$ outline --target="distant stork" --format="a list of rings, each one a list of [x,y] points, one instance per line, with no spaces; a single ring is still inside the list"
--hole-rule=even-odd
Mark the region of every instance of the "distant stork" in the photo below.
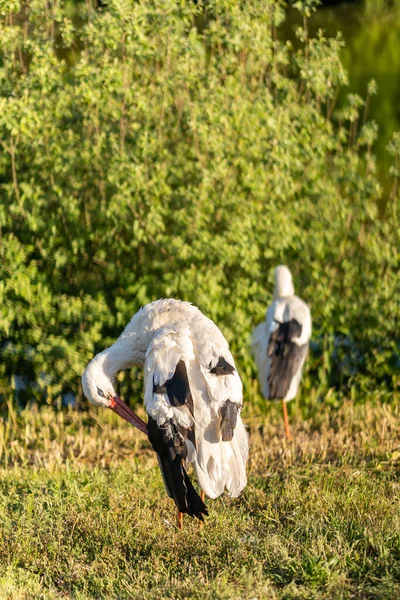
[[[291,440],[286,403],[295,397],[300,383],[303,367],[309,346],[312,325],[310,311],[308,307],[301,299],[294,295],[294,289],[291,272],[286,266],[277,266],[274,273],[275,283],[274,295],[272,304],[268,307],[265,320],[255,328],[252,337],[252,349],[258,369],[262,393],[266,399],[273,400],[282,399],[286,437]]]
[[[138,311],[115,343],[92,359],[82,376],[83,391],[90,402],[97,406],[107,407],[148,435],[151,445],[156,453],[167,493],[174,501],[179,511],[178,526],[182,530],[184,512],[203,521],[203,515],[208,515],[204,500],[204,493],[211,498],[217,498],[226,488],[230,496],[237,497],[247,484],[246,465],[248,454],[248,438],[240,415],[243,403],[242,384],[227,342],[218,327],[197,308],[189,303],[172,299],[164,299],[150,303]],[[134,365],[144,366],[144,401],[148,419],[147,426],[115,393],[114,377],[117,372]],[[193,465],[202,492],[200,497],[195,490],[185,470],[185,460]]]

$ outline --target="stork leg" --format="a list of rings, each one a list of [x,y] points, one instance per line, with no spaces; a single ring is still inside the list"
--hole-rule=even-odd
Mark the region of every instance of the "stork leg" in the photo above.
[[[179,530],[183,530],[183,513],[179,511],[178,512],[178,528]],[[181,463],[183,466],[183,461],[181,458]]]
[[[290,442],[292,439],[291,432],[290,432],[288,416],[287,407],[287,403],[283,400],[282,399],[283,413],[284,417],[285,431],[286,437]]]

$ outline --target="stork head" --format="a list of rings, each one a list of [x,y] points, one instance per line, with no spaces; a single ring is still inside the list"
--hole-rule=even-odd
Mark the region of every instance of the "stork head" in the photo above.
[[[85,395],[89,402],[96,406],[106,407],[110,407],[111,402],[116,394],[114,388],[112,380],[108,377],[104,371],[101,359],[101,355],[97,355],[89,364],[82,375],[82,387]]]
[[[275,298],[293,296],[294,294],[294,288],[292,280],[292,276],[290,270],[285,265],[280,265],[276,267],[274,273],[275,285],[274,296]]]
[[[134,413],[130,407],[123,402],[115,392],[113,381],[113,377],[109,377],[104,369],[104,360],[103,362],[104,353],[100,353],[89,363],[82,376],[82,386],[84,394],[92,405],[109,408],[133,425],[141,431],[147,434],[147,428],[145,423]]]

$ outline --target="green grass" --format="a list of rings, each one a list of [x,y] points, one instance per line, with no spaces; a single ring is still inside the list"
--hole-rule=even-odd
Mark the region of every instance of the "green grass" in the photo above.
[[[211,513],[204,528],[186,516],[184,532],[177,530],[174,503],[166,497],[154,455],[143,437],[108,411],[85,413],[54,413],[51,409],[31,410],[18,415],[11,408],[9,419],[0,425],[0,598],[16,600],[72,598],[198,599],[271,598],[388,598],[400,597],[399,430],[399,405],[354,406],[349,403],[336,413],[325,410],[309,422],[296,421],[294,406],[292,412],[294,444],[283,443],[280,406],[271,406],[268,417],[250,417],[251,453],[249,464],[249,483],[240,500],[225,498],[207,502]]]

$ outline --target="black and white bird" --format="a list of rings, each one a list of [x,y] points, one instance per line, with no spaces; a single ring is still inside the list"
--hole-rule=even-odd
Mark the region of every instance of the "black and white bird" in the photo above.
[[[258,369],[261,390],[265,398],[271,400],[282,400],[284,416],[286,437],[291,438],[288,420],[286,403],[295,398],[298,390],[306,357],[308,352],[312,327],[311,315],[308,307],[301,299],[294,295],[294,289],[291,272],[286,266],[277,266],[274,273],[275,286],[272,304],[268,307],[265,320],[254,329],[251,342],[252,349]]]
[[[189,303],[172,299],[162,299],[146,305],[136,313],[116,342],[92,359],[82,376],[83,391],[90,402],[97,406],[107,407],[148,435],[151,444],[157,455],[167,494],[174,500],[179,512],[178,527],[182,528],[183,512],[202,520],[208,513],[204,501],[204,493],[211,498],[216,498],[226,489],[230,496],[237,497],[247,484],[246,465],[248,454],[248,437],[240,415],[243,405],[242,384],[227,342],[218,327],[196,307]],[[135,365],[144,366],[144,403],[148,418],[147,426],[115,393],[114,376],[119,370],[129,368]],[[194,488],[185,470],[185,462],[193,465],[202,492],[200,497]]]

